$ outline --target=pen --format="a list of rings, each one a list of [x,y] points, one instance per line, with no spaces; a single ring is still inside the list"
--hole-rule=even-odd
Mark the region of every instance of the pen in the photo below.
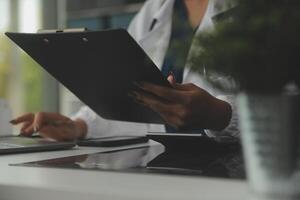
[[[152,31],[155,26],[157,22],[157,19],[153,19],[153,20],[149,29],[149,31]]]

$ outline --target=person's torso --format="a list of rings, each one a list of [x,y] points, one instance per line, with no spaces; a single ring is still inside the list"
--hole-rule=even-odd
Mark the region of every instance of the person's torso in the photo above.
[[[159,69],[161,70],[170,44],[174,6],[175,0],[148,0],[132,22],[128,30],[129,32],[141,46],[154,62]],[[217,0],[210,0],[202,20],[194,34],[197,35],[204,31],[214,28],[214,17],[225,12],[235,6],[229,2],[231,1]],[[213,94],[217,94],[221,91],[216,91],[205,79],[203,76],[190,70],[189,62],[184,63],[183,83],[193,83]],[[198,48],[193,42],[189,49],[186,60],[192,55],[193,49]]]

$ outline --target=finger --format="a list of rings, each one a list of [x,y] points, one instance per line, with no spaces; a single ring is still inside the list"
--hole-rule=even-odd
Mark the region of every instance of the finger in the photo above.
[[[33,125],[30,125],[30,126],[23,130],[20,134],[20,135],[28,137],[32,135],[34,133],[33,129]]]
[[[173,128],[176,129],[178,129],[177,124],[177,120],[178,122],[177,118],[171,115],[165,115],[167,116],[163,116],[161,117],[165,120],[166,124],[167,124]]]
[[[165,104],[154,98],[152,99],[148,97],[143,100],[141,100],[143,105],[149,108],[160,115],[165,122],[171,126],[177,129],[178,127],[178,119],[177,115],[174,111],[176,110],[176,106],[165,105]]]
[[[173,111],[173,107],[168,103],[152,95],[142,92],[133,92],[133,95],[137,101],[138,102],[145,106],[146,106],[156,112],[160,114],[165,114],[169,113]]]
[[[25,122],[21,128],[20,131],[21,133],[25,131],[28,127],[32,125],[32,123],[30,122]]]
[[[198,88],[197,86],[191,83],[184,84],[180,84],[176,83],[177,84],[172,85],[174,89],[182,91],[192,91]]]
[[[176,85],[177,82],[176,81],[174,74],[171,72],[167,79],[172,86],[175,85]]]
[[[140,85],[141,89],[148,92],[153,94],[159,97],[169,101],[182,102],[184,101],[184,96],[180,91],[165,87],[145,82]]]
[[[190,90],[195,89],[195,85],[190,83],[186,84],[181,84],[177,83],[174,73],[171,71],[167,79],[169,82],[173,87],[174,88],[180,90]]]
[[[46,113],[44,113],[40,112],[36,114],[34,118],[33,125],[34,132],[36,132],[40,130],[40,129],[46,121],[45,118],[47,117],[44,117],[48,114]]]
[[[26,114],[25,114],[17,118],[10,121],[10,123],[16,125],[23,122],[28,121],[33,121],[34,115],[33,113],[28,113]]]
[[[139,103],[140,102],[143,105],[149,108],[159,114],[166,123],[170,125],[176,129],[178,129],[183,126],[183,121],[181,120],[179,110],[180,110],[180,106],[179,104],[175,104],[171,105],[162,101],[156,97],[148,94],[146,93],[139,92],[135,92],[135,97]]]

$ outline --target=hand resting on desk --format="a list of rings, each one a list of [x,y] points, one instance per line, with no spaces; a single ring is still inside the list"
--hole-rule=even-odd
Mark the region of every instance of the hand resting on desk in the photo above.
[[[58,141],[70,141],[84,138],[87,132],[87,128],[86,124],[83,120],[79,119],[73,120],[57,113],[51,113],[41,112],[36,114],[30,113],[26,114],[19,117],[10,122],[15,125],[22,124],[22,129],[21,127],[20,135],[25,136],[30,136],[34,133],[38,132],[42,137],[54,139]]]

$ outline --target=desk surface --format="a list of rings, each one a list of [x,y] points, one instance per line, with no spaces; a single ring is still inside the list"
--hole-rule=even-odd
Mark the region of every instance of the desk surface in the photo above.
[[[128,173],[124,172],[118,173],[103,171],[94,171],[76,170],[52,168],[38,168],[14,166],[8,166],[12,164],[55,158],[78,155],[101,152],[101,151],[114,150],[120,148],[102,148],[78,147],[72,150],[49,152],[20,154],[12,155],[4,155],[0,156],[0,199],[20,199],[24,200],[29,199],[41,199],[45,200],[62,199],[71,200],[92,199],[111,199],[116,200],[120,199],[125,200],[143,200],[154,199],[187,200],[191,199],[216,200],[218,199],[239,200],[248,195],[247,186],[246,181],[215,178],[210,178],[186,176]],[[151,140],[150,145],[160,145]],[[137,147],[142,145],[135,145]]]

